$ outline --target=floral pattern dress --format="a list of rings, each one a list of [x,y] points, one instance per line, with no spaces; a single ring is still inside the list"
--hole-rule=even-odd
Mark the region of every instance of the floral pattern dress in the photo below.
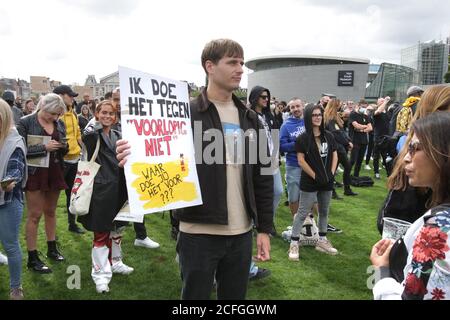
[[[435,207],[426,213],[413,224],[405,235],[404,240],[408,253],[407,263],[404,269],[405,279],[401,285],[392,278],[384,278],[377,282],[373,290],[375,299],[397,299],[420,300],[424,299],[431,300],[450,300],[450,241],[449,237],[450,231],[450,204],[446,204]]]

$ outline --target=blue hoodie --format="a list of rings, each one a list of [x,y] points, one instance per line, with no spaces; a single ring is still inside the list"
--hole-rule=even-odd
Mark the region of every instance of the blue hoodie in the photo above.
[[[280,152],[286,153],[286,165],[293,167],[299,167],[297,159],[297,153],[295,148],[295,144],[297,137],[305,131],[304,119],[299,119],[291,116],[285,121],[281,127],[280,132]]]

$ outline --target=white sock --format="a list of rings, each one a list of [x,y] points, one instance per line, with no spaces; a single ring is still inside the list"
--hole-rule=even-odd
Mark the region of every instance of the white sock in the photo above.
[[[325,236],[319,236],[319,239],[322,241],[327,241],[327,237]]]
[[[291,240],[291,244],[296,245],[298,245],[298,241],[296,240]]]

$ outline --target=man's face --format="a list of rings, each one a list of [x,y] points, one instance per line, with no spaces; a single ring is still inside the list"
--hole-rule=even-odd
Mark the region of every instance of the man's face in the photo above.
[[[83,99],[87,104],[89,101],[90,96],[89,95],[85,95],[84,94]]]
[[[326,106],[330,99],[330,98],[329,96],[326,96],[322,97],[320,101],[323,106]]]
[[[267,107],[269,98],[268,92],[266,91],[262,91],[258,99],[258,105],[262,107],[263,108]]]
[[[112,94],[112,99],[111,97],[114,106],[118,108],[119,110],[120,102],[120,91],[114,91]]]
[[[239,88],[239,86],[243,72],[244,59],[239,57],[223,57],[215,64],[208,60],[205,65],[208,72],[208,80],[214,85],[221,89],[231,92]]]
[[[296,118],[301,118],[303,115],[304,106],[302,101],[299,99],[295,100],[291,100],[288,105],[290,111],[292,115]]]
[[[29,101],[26,105],[26,110],[30,113],[34,111],[35,109],[35,105],[33,101]]]
[[[61,95],[61,96],[66,106],[69,107],[73,105],[73,97],[67,94],[65,94]]]

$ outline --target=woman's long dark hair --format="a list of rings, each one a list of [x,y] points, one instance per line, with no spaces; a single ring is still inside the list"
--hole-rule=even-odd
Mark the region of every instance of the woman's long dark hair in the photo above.
[[[450,112],[437,111],[429,115],[414,122],[411,129],[412,133],[416,135],[421,143],[423,150],[427,156],[439,170],[439,174],[432,189],[433,189],[431,204],[432,207],[443,203],[450,200],[450,141],[449,137],[450,121]]]

